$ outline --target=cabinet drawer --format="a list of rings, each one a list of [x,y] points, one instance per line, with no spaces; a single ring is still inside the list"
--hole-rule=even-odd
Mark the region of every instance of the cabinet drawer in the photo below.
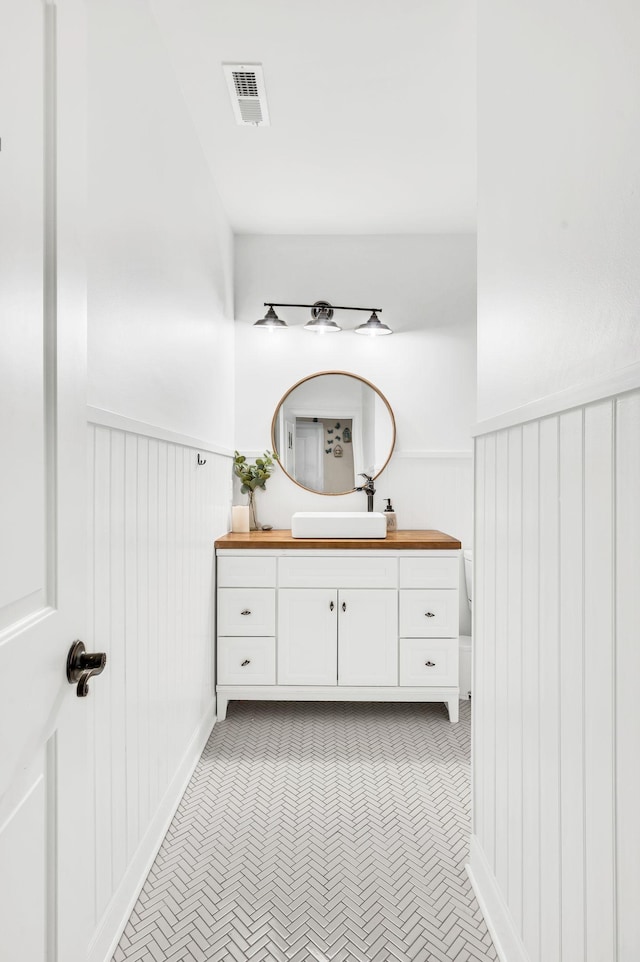
[[[276,559],[272,557],[220,557],[217,563],[217,583],[219,587],[276,587]]]
[[[400,686],[458,686],[458,639],[438,639],[400,638]]]
[[[438,589],[416,590],[400,590],[400,637],[453,637],[458,635],[458,592],[454,590]]]
[[[218,641],[218,665],[217,682],[221,685],[270,685],[275,684],[276,672],[275,639],[262,637],[255,638],[247,637],[220,637]]]
[[[355,558],[339,557],[285,557],[279,559],[279,583],[280,587],[329,588],[395,588],[397,584],[397,558]]]
[[[218,593],[218,613],[217,622],[219,635],[254,636],[275,636],[275,590],[266,588],[219,588]]]
[[[430,588],[441,589],[451,588],[457,590],[459,582],[459,561],[458,557],[432,558],[408,558],[400,558],[399,575],[401,588],[426,589]]]

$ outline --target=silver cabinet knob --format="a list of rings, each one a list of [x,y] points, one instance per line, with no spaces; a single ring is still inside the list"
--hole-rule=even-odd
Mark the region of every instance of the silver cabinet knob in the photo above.
[[[246,659],[242,661],[241,666],[241,667],[245,667],[249,665],[251,663],[250,660],[251,659]]]
[[[241,613],[242,616],[246,616],[251,615],[251,611],[248,609],[244,609]]]
[[[428,667],[435,667],[435,663],[429,660],[425,662],[425,666]]]
[[[431,618],[435,617],[435,614],[431,612],[425,612],[425,616],[429,618]]]

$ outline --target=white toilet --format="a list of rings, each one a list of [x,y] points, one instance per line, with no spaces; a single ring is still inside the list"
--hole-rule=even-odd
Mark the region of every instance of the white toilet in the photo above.
[[[471,646],[473,638],[469,635],[459,635],[459,676],[460,698],[471,697],[472,661],[472,653]],[[473,553],[470,549],[463,552],[464,559],[465,579],[468,603],[470,612],[472,613],[473,573]]]

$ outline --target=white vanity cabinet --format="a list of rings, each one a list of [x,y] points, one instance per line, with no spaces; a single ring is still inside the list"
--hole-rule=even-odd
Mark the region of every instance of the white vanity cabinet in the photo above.
[[[460,576],[459,541],[441,534],[457,547],[432,549],[397,547],[390,535],[383,545],[359,542],[357,549],[338,547],[288,547],[287,532],[273,532],[275,544],[266,541],[264,533],[226,537],[217,542],[217,719],[225,718],[228,700],[446,701],[452,723],[458,719],[458,587]],[[415,536],[440,535],[436,532],[414,532]],[[428,539],[416,537],[415,541],[422,546]]]

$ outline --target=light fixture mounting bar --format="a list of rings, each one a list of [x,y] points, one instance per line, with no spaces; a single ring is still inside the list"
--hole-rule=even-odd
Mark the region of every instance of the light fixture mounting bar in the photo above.
[[[289,303],[263,302],[263,306],[272,307],[283,307],[306,308],[318,308],[319,304],[295,304]],[[339,306],[332,304],[326,306],[333,310],[351,310],[382,313],[382,309],[378,308],[353,307],[347,306]]]

